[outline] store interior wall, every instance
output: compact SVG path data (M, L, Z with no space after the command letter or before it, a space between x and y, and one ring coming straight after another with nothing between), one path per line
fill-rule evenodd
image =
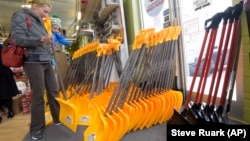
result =
M241 80L243 83L242 88L243 86L243 94L244 92L243 99L243 103L242 101L243 107L243 113L244 111L243 117L244 121L250 124L250 86L249 88L250 84L250 41L249 43L250 36L248 31L249 31L247 24L247 16L245 11L243 11L241 19L242 19L242 50L241 54L242 58L242 65L243 63L242 69L241 67L243 73L242 74L243 78Z

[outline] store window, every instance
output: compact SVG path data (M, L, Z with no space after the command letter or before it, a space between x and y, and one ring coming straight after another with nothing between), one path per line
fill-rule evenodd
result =
M202 45L205 39L205 21L211 18L216 14L220 12L224 12L229 6L232 6L232 1L228 0L215 1L207 0L206 1L200 0L180 0L181 17L183 33L183 45L185 49L187 82L187 89L189 89L191 84L196 67L198 62L199 56L201 53ZM216 36L214 47L211 58L210 66L208 72L205 91L204 93L207 94L209 93L209 89L211 85L212 76L215 70L216 57L218 56L218 48L221 40L220 39L222 34L222 27L223 22L220 22ZM207 51L208 42L211 42L211 31L210 29L209 34L206 38L206 45L202 54L200 62L199 69L196 76L197 77L195 85L193 89L195 93L198 88L199 84L197 83L201 77L202 73L203 65L205 63L208 56ZM221 76L221 80L225 79L224 78L225 70L228 59L228 55L229 49L227 49L227 53L224 59L224 66L223 72ZM220 98L221 91L221 87L220 85L218 95ZM222 55L224 50L221 50L220 55ZM221 81L220 84L221 85L223 84L223 81ZM216 68L219 69L220 65Z

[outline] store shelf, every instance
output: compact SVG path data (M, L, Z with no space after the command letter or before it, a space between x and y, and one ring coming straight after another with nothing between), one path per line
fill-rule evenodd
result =
M100 10L99 13L98 18L99 16L99 22L104 22L104 20L108 18L108 17L112 12L113 10L119 6L118 3L110 3L106 5L106 7Z
M91 37L93 38L94 34L94 30L87 30L83 29L85 30L80 30L79 36L80 35Z
M100 9L100 4L101 0L89 0L88 3L87 7L86 8L85 13L83 13L83 15L82 20L86 22L92 22L94 19L94 15L97 11L98 13L99 7Z

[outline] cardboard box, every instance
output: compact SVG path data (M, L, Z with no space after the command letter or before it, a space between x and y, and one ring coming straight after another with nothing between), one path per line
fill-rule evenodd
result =
M13 107L13 110L14 114L19 114L22 110L22 102L21 101L23 97L23 94L19 94L12 98L13 100L13 105L12 103Z

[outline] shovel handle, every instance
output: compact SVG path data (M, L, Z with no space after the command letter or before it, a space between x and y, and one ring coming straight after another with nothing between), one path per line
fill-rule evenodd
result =
M224 12L220 12L220 13L215 14L213 17L205 21L205 30L208 31L211 29L219 28L218 27L221 21L224 16Z
M96 51L97 51L97 57L99 57L103 55L103 46L99 46Z

